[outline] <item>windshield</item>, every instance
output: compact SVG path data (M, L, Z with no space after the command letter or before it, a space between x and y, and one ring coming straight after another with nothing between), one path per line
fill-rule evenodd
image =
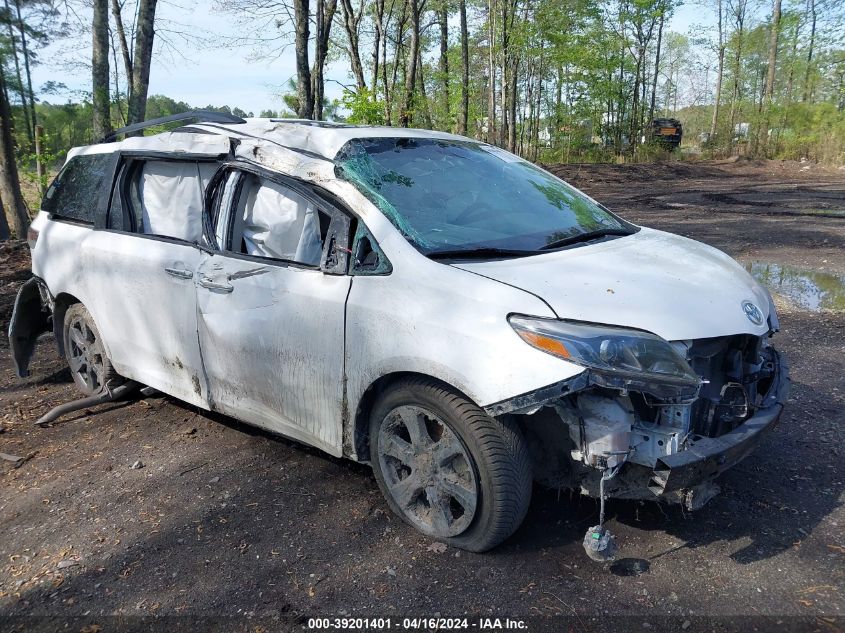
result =
M351 182L381 210L388 218L418 249L427 254L485 249L527 253L570 243L585 234L628 234L636 229L551 174L505 151L480 143L439 139L399 138L354 139L343 147L336 158L339 176Z

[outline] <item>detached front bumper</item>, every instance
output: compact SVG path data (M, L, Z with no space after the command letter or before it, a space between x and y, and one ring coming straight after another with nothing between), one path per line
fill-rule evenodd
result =
M774 427L779 420L784 405L788 398L790 386L789 368L783 356L773 350L775 358L775 373L771 387L758 411L737 428L719 437L688 440L686 449L658 460L650 479L647 489L657 497L676 496L678 492L688 491L711 482L722 473L740 462L756 448L767 431Z

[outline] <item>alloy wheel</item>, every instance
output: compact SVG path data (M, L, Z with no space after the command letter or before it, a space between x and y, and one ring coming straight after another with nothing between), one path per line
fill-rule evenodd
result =
M68 361L72 374L94 394L104 389L105 364L103 347L84 315L79 315L74 317L69 327Z
M472 522L478 505L478 484L469 452L453 430L436 414L421 407L406 405L391 410L381 423L377 439L377 447L381 470L390 495L410 522L427 535L442 538L457 536L466 530Z

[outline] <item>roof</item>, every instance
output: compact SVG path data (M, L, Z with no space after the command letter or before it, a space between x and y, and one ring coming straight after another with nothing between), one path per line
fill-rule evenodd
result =
M412 138L430 138L456 140L471 140L464 137L438 131L380 126L362 126L295 119L267 119L251 118L240 124L202 123L191 124L185 127L220 133L223 129L237 135L264 139L291 149L307 152L331 160L348 141L357 138L389 137Z
M380 126L361 126L293 119L269 119L252 118L243 123L197 123L184 126L176 130L149 136L132 136L118 142L103 143L74 148L68 153L68 159L81 154L109 153L121 150L151 151L210 156L217 156L230 152L230 137L266 141L299 154L304 158L332 160L341 148L350 140L358 138L388 137L407 138L429 138L467 141L472 139L438 131ZM193 130L207 133L185 133Z

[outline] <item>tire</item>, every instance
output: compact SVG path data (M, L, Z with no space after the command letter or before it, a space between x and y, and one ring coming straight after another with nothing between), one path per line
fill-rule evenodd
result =
M370 457L376 480L392 511L425 535L455 547L475 552L483 552L496 546L513 534L523 521L530 503L532 488L532 473L526 444L516 424L509 420L495 420L463 396L431 379L408 378L394 384L377 399L370 416Z
M108 388L112 388L124 381L114 369L106 353L98 330L88 311L80 302L69 307L64 315L63 332L64 352L74 382L79 390L88 397Z

